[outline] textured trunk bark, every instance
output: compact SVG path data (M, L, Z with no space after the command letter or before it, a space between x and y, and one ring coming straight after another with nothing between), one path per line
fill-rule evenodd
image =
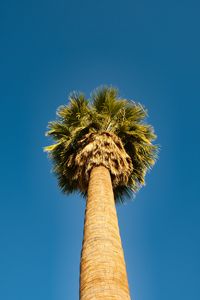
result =
M90 176L85 216L84 235L81 258L80 279L80 300L126 300L130 300L130 296L127 277L125 262L120 236L112 186L109 170L103 166L99 166L92 169Z

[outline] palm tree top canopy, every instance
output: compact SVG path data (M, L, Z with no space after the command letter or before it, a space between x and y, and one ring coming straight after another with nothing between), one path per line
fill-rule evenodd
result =
M141 186L145 184L145 173L154 165L157 155L157 146L151 143L156 137L154 133L153 127L144 122L147 112L142 105L130 100L120 98L117 89L112 87L100 87L95 90L87 100L83 93L75 92L71 93L69 97L70 101L68 105L60 106L57 111L58 119L47 124L49 129L46 134L54 139L55 143L45 148L53 162L53 170L58 179L59 185L63 192L70 193L74 191L79 190L83 195L87 195L87 190L90 172L93 167L103 165L110 170L114 193L116 201L123 201L124 197L133 195Z

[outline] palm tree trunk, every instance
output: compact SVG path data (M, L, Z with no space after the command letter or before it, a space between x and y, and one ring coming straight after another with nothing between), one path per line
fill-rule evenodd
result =
M80 300L130 300L130 296L123 251L120 236L112 186L109 170L103 166L93 167L91 172L88 191L88 195L86 207L84 229L84 237L81 257L80 278Z

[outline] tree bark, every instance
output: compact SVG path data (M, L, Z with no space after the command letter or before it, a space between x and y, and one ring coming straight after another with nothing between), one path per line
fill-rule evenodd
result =
M93 167L90 177L86 207L84 229L84 236L81 256L80 277L80 300L130 300L130 296L123 250L119 231L118 222L114 198L110 174L109 170L103 166Z

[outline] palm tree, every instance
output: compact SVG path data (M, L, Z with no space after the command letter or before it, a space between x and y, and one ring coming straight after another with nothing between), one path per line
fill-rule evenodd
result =
M122 203L125 199L133 196L145 182L144 178L147 171L155 163L157 147L151 143L156 137L152 127L144 122L147 113L143 106L132 101L119 98L117 89L110 87L100 87L93 92L90 99L86 99L83 93L72 92L69 105L59 107L57 120L49 123L49 129L47 134L55 140L54 144L45 148L53 162L53 170L57 177L61 190L67 194L79 190L83 196L87 196L84 227L84 235L81 255L80 274L80 300L102 299L106 300L111 299L123 300L130 299L130 295L124 257L119 230L115 203Z

